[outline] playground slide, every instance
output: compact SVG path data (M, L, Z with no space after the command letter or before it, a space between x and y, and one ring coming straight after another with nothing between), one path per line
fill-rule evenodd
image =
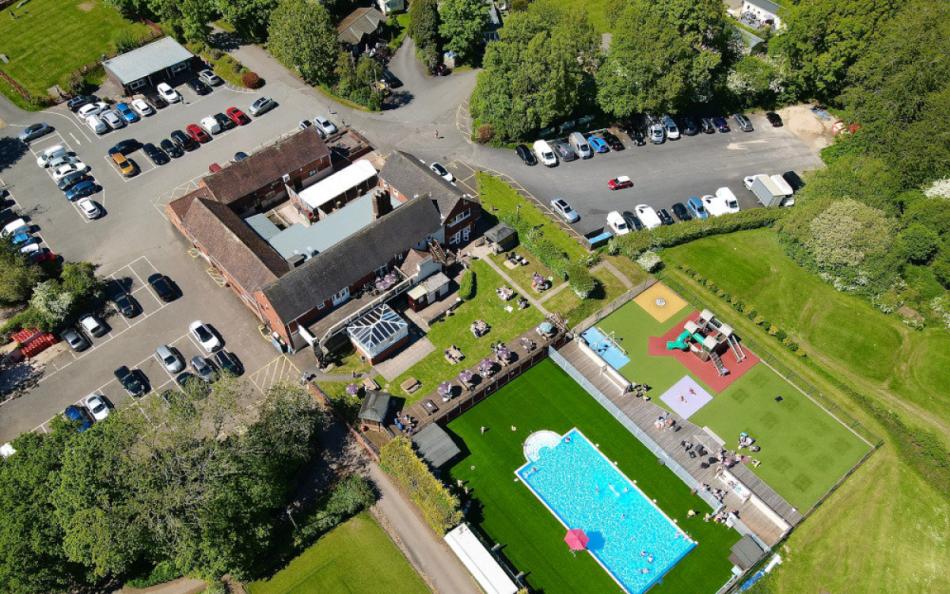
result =
M677 349L683 351L688 350L689 346L688 340L690 337L690 332L685 330L678 336L677 341L667 341L666 346L667 350L672 350Z

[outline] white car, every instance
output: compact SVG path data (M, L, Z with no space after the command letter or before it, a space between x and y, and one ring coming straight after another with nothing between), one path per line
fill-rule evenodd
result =
M212 353L220 348L222 344L210 327L199 320L195 320L189 327L190 334L201 346L207 353Z
M22 218L19 218L5 225L0 233L0 237L6 237L10 235L15 231L23 227L30 227L26 220Z
M736 197L729 187L721 187L717 189L715 194L717 198L723 202L728 213L736 213L741 210Z
M430 170L434 172L448 182L454 182L454 177L452 173L447 170L444 166L437 162L434 162L429 165Z
M747 190L752 190L752 186L756 178L763 174L757 174L752 176L747 176L743 178L743 183Z
M110 109L103 112L99 116L111 129L116 130L125 127L126 123L116 112Z
M555 198L550 201L552 209L569 223L573 223L579 220L579 216L575 210L562 198Z
M337 132L338 130L336 126L326 118L322 116L318 115L313 118L313 123L317 129L321 131L324 135L328 136Z
M540 162L547 167L553 167L557 165L558 161L549 143L543 140L538 140L533 143L533 151Z
M661 226L662 223L659 217L653 208L648 205L640 204L635 207L635 212L638 218L648 230Z
M61 165L54 170L53 171L53 177L54 181L58 182L67 175L74 172L87 172L91 169L81 161L78 160L74 162Z
M100 206L95 201L90 198L83 198L76 202L76 203L81 212L87 219L92 220L98 218L102 213Z
M43 249L39 243L30 243L19 250L21 254L30 255L41 252Z
M701 199L703 205L710 216L717 217L730 212L726 204L725 200L713 195L704 195Z
M109 109L109 105L102 101L85 105L80 108L76 113L79 118L84 120L92 115L97 115Z
M182 97L176 90L166 83L162 82L157 85L156 88L157 93L168 103L173 103L181 101Z
M131 101L131 107L139 116L144 117L154 114L154 109L145 100L141 99L135 99Z
M83 406L87 409L92 417L96 421L103 421L109 416L110 410L102 395L97 393L93 393L85 398L82 402Z
M217 121L213 116L208 116L200 120L199 125L209 134L214 135L219 134L222 130L220 125Z
M68 151L64 145L56 145L43 151L38 157L36 162L38 167L48 167L51 160L66 155Z
M60 166L65 164L74 163L80 160L77 157L67 154L50 159L46 166L52 170L54 170Z
M109 131L109 127L98 115L88 115L85 120L87 125L95 134L100 135Z
M624 235L630 233L631 230L623 216L617 211L612 211L606 216L607 227L616 235Z

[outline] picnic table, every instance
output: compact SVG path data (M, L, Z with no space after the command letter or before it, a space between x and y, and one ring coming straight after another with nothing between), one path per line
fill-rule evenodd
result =
M422 402L423 407L430 416L438 412L439 408L431 399L427 399Z
M417 390L418 390L421 385L418 379L410 377L400 384L401 389L403 389L407 394L411 394Z

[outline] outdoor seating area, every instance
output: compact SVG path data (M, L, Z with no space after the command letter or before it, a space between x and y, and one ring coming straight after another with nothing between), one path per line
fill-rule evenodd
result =
M456 364L464 360L465 356L463 352L454 344L447 349L445 349L444 354L445 358L448 362L452 364Z
M473 322L470 327L470 330L475 337L479 338L487 334L491 329L490 325L483 320L479 319Z
M503 286L496 289L496 293L502 301L509 301L514 297L516 293L511 287L507 286Z
M505 262L506 267L513 269L519 266L526 266L530 263L525 257L513 251L511 251L506 255Z
M550 280L545 278L539 273L535 272L532 276L531 286L534 291L540 293L550 289L552 284Z

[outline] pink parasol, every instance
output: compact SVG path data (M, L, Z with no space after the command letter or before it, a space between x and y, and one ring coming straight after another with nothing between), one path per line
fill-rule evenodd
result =
M564 540L568 545L571 551L580 551L585 550L589 540L589 538L582 529L572 529L567 532Z

